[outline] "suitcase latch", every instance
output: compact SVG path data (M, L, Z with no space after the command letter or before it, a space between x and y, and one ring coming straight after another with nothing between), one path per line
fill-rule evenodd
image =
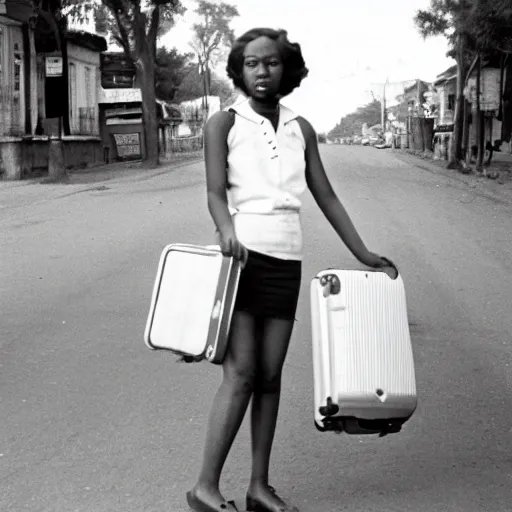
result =
M320 280L320 285L324 288L323 293L324 297L328 297L330 295L336 295L340 293L341 289L341 284L339 278L334 274L328 274L323 276Z

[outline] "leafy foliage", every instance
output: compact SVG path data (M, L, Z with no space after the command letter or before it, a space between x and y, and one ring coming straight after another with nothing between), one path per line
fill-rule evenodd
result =
M359 107L356 111L345 116L339 122L328 134L328 138L334 138L349 137L357 134L361 134L362 130L363 124L367 123L369 127L379 123L381 119L381 104L378 100L374 100L363 107Z
M211 78L210 68L219 60L222 55L222 50L234 40L234 33L230 26L231 21L240 14L235 6L223 2L219 4L205 0L198 0L198 6L194 13L199 15L202 21L193 25L194 37L190 44L191 47L198 58L199 64L206 76L206 95L210 94Z
M177 92L184 80L190 72L189 67L189 60L194 56L191 54L180 54L175 47L169 50L164 47L157 50L156 61L157 66L156 71L156 94L159 99L170 102L174 100Z
M414 20L424 38L441 35L445 36L451 45L451 49L448 55L453 57L457 38L460 36L469 36L473 24L472 16L475 0L431 0L430 8L426 10L418 10Z
M126 54L137 60L146 44L151 52L156 54L156 44L157 38L165 34L174 24L176 17L184 13L185 9L180 0L84 0L65 0L68 4L68 14L76 20L81 21L89 18L92 14L104 27L114 41L122 47Z
M197 55L199 55L202 62L208 65L212 63L212 59L216 53L224 46L231 44L234 40L234 33L230 26L231 21L240 14L235 6L223 2L219 4L205 0L198 0L198 7L194 12L200 16L202 21L193 25L194 38L191 45Z
M481 53L503 52L508 53L512 53L512 3L508 0L484 0L486 1L476 1L472 13L472 35L474 40L475 48Z
M510 0L431 0L430 9L417 11L414 21L424 37L443 35L448 39L452 47L447 56L456 57L455 44L458 36L465 36L465 45L466 61L470 61L476 53L484 54L499 51L508 53L512 51L512 5Z
M204 95L203 77L197 64L190 63L185 70L185 76L174 98L174 102L178 103L195 99ZM213 72L211 78L210 94L220 98L221 108L233 102L234 100L235 92L228 80L220 77Z

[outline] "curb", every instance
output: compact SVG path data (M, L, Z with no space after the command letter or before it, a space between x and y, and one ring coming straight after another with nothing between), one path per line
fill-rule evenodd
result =
M0 210L13 209L69 196L84 192L97 190L102 184L107 182L111 184L133 182L147 180L163 174L171 173L181 168L201 162L204 157L200 156L173 162L164 162L159 167L151 169L145 169L140 166L140 162L136 164L132 163L128 166L118 163L80 170L68 171L69 181L62 183L41 183L42 178L36 178L28 180L10 181L0 181Z
M393 150L393 154L400 160L405 163L409 163L419 168L457 181L464 184L473 189L474 193L482 196L490 200L510 206L512 206L512 181L509 181L504 184L499 184L494 180L478 175L473 172L467 174L463 174L457 170L447 169L445 160L442 164L435 162L429 157L423 157L416 154L401 150Z

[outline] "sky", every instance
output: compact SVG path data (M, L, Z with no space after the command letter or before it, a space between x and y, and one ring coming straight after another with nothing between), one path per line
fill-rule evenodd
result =
M390 103L403 91L401 81L420 79L430 82L439 74L456 62L446 57L447 43L443 37L423 39L413 21L416 10L428 8L431 0L225 0L237 7L240 15L233 20L232 26L237 36L252 28L261 26L286 29L290 40L300 44L310 74L297 89L281 102L309 120L318 132L329 131L345 115L372 100L371 90L377 99L381 99L384 81L391 83L386 87L386 100ZM191 27L195 20L195 2L183 0L189 10L161 40L161 44L186 52L190 51ZM218 71L222 76L227 77L223 65Z

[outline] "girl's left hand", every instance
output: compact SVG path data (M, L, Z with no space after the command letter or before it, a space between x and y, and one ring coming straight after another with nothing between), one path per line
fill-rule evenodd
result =
M361 262L368 266L381 269L393 279L395 279L398 275L398 270L395 264L387 258L383 257L369 251L364 257L360 259Z

